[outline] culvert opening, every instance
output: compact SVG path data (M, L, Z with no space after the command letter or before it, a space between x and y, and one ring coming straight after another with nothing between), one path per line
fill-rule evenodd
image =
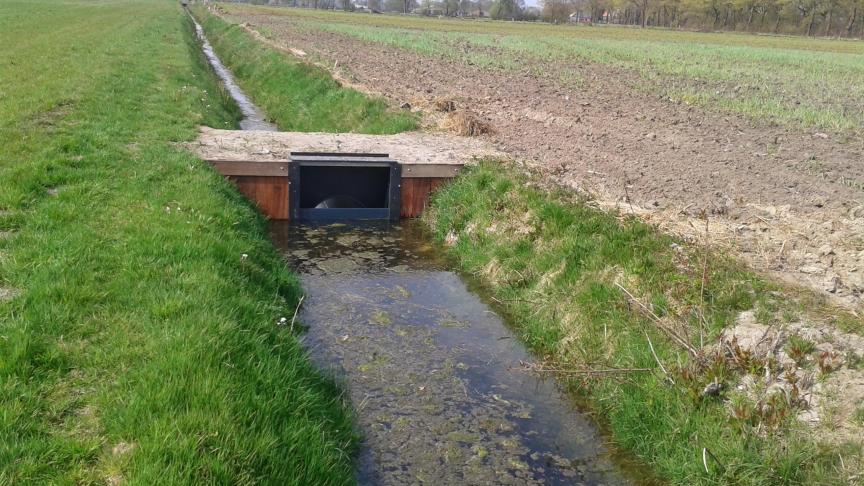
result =
M291 156L289 203L293 220L341 220L364 219L395 220L399 218L401 175L400 165L385 154L360 154L295 152Z

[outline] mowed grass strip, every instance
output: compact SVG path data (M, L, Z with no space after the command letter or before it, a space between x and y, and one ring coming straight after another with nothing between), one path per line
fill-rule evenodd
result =
M342 34L358 40L388 45L432 57L453 60L478 66L522 72L529 66L535 75L558 78L573 71L583 74L595 63L637 73L642 91L719 111L738 114L759 122L773 122L790 126L862 134L864 122L864 43L853 41L726 33L703 33L656 29L638 29L616 26L556 26L532 23L428 18L412 16L357 14L300 9L224 4L225 11L239 19L249 15L265 15L303 31L321 31Z
M215 51L224 64L232 70L240 85L283 131L328 132L347 132L371 134L393 134L417 128L417 116L407 111L393 110L384 99L369 97L355 90L344 88L322 68L293 59L290 55L264 45L253 38L238 25L229 23L211 14L202 6L193 9Z
M734 363L707 353L695 360L664 333L622 292L621 285L698 347L702 327L706 346L716 343L720 330L734 324L739 313L753 308L773 325L774 314L803 312L784 289L764 280L731 259L713 253L704 267L704 251L685 245L634 218L605 213L569 193L542 190L509 166L488 162L466 172L436 194L425 217L440 241L456 241L450 251L464 271L478 276L510 315L524 342L546 362L559 369L650 368L655 372L606 375L584 381L581 374L571 382L610 430L615 443L641 457L670 482L683 485L712 484L761 485L798 484L846 484L850 479L842 462L861 465L861 443L818 444L804 425L797 423L794 410L784 410L780 404L765 405L751 418L737 419L726 400L702 393L711 382L733 384L746 373L762 376L766 369L740 370ZM657 359L664 363L673 384L658 366ZM805 304L813 311L824 305L812 302ZM703 267L707 269L703 293Z
M114 0L104 2L36 1L0 3L0 218L0 484L345 484L353 482L351 455L357 441L339 388L312 369L294 335L276 325L278 318L292 314L301 290L265 237L264 222L233 187L196 158L172 145L195 137L197 124L232 127L237 120L194 44L190 22L175 1Z

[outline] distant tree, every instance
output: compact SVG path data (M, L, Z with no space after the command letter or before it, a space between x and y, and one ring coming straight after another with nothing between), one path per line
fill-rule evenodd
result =
M798 14L797 20L797 24L800 30L802 23L806 21L805 35L810 36L816 23L816 16L819 10L820 0L794 0L794 6Z
M846 36L851 36L856 28L856 24L862 16L861 14L864 9L864 0L852 0L848 3L849 15L845 30Z
M529 7L522 10L521 19L522 21L535 22L541 19L541 10L536 7Z
M376 4L389 11L413 12L419 2L423 13L435 12L447 16L471 15L484 16L488 13L494 18L532 20L538 17L547 22L560 23L567 22L572 13L579 12L582 19L590 18L592 22L605 21L613 23L647 26L662 26L674 28L701 28L715 30L736 30L833 36L852 36L864 34L864 0L540 0L541 9L533 8L529 13L525 8L524 0L368 0L372 9ZM283 4L291 2L308 6L313 4L320 8L341 8L341 0L280 0Z
M568 21L570 15L574 10L572 3L567 0L544 0L542 4L542 16L543 20L553 23L564 23Z
M650 0L632 0L635 9L639 16L642 28L646 28L647 24L648 11L650 4Z
M443 0L441 3L441 8L445 16L456 16L460 9L460 0Z
M505 19L514 20L518 19L521 11L521 7L518 0L495 0L490 10L490 17L497 19Z
M477 15L480 17L484 17L487 13L491 11L492 2L488 0L477 0L475 4L477 11Z

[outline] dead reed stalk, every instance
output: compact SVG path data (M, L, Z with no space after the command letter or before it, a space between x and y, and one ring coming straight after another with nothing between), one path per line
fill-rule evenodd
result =
M648 307L621 285L616 282L616 286L626 294L628 298L640 308L643 314L647 316L654 324L658 328L672 340L676 342L690 354L694 357L698 355L698 350L695 348L685 339L669 326Z

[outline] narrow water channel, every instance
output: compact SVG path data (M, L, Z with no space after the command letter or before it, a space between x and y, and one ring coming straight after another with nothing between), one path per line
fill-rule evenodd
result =
M189 12L189 16L195 27L196 35L200 43L204 54L214 71L221 81L224 87L237 105L243 116L240 122L240 129L245 130L278 131L276 125L267 121L265 113L256 105L249 98L236 82L231 71L222 64L205 35L202 27Z
M343 381L353 403L364 439L358 474L360 484L633 484L632 477L611 459L595 427L551 381L545 381L519 368L520 361L532 360L501 317L452 270L417 222L405 222L397 227L383 224L295 226L274 222L270 234L292 268L300 275L306 298L299 318L309 327L303 338L314 362Z

